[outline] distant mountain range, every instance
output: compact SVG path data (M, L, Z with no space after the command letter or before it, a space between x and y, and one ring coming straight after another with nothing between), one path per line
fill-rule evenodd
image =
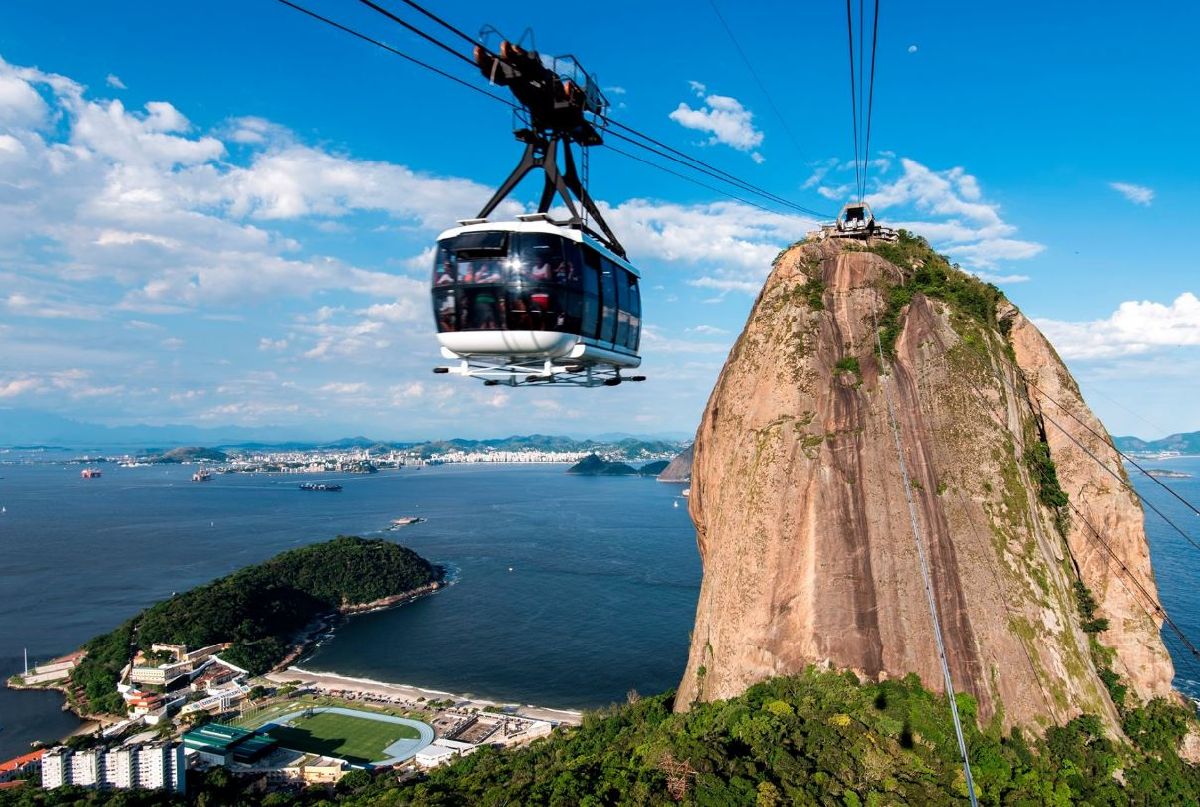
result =
M1148 453L1152 452L1173 451L1190 455L1200 455L1200 430L1188 433L1178 433L1156 440L1147 441L1131 436L1122 436L1113 438L1114 443L1119 450L1126 452Z
M110 449L139 454L168 454L174 448L205 446L233 449L309 450L314 449L369 449L376 451L419 448L423 457L455 450L535 451L576 452L599 449L618 454L630 460L678 452L689 435L676 439L665 436L640 436L621 433L600 435L592 438L534 434L475 440L461 438L427 441L384 441L360 435L333 439L297 439L296 429L277 426L266 427L166 425L107 426L78 421L55 414L26 409L0 408L0 447L50 447L80 450Z

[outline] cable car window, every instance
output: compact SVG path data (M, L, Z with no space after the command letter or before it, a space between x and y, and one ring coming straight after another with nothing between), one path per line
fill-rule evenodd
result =
M434 290L433 297L433 308L438 332L453 332L459 330L458 317L458 312L456 304L456 291L452 288L443 288Z
M534 330L540 330L540 318L535 324L535 319L538 315L530 299L529 291L510 286L507 295L506 317L508 329L525 331Z
M450 245L450 249L457 254L459 258L490 257L500 257L506 255L508 251L509 233L505 231L475 231L461 234L454 238Z
M619 346L624 347L628 341L629 325L629 274L623 268L614 266L618 298L617 327L614 343Z
M520 233L518 238L515 256L519 261L518 267L523 280L539 283L555 282L558 274L563 272L565 277L567 257L564 253L562 236L544 233Z
M440 242L434 258L433 275L433 284L435 288L453 285L457 281L457 276L453 254L449 249L446 242Z
M502 313L504 309L502 291L501 287L491 286L483 286L471 289L464 289L464 297L467 303L461 312L463 330L496 330L502 327Z
M616 273L617 269L612 262L607 259L602 259L601 286L602 290L600 327L597 338L607 342L613 342L617 317L617 292Z
M563 259L555 274L555 281L560 290L561 308L561 318L557 330L574 334L582 334L581 325L583 317L583 297L582 288L583 266L580 248L573 240L562 239Z
M629 285L629 295L628 314L629 320L628 333L625 345L636 353L640 340L641 307L639 281L637 277L627 273L627 278Z
M580 329L579 333L587 337L596 338L599 321L600 305L600 275L601 269L600 256L593 250L584 246L582 250L584 257L584 262L581 280L582 292L582 307Z

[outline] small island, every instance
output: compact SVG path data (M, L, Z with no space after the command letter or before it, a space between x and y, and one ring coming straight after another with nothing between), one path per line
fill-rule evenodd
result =
M640 468L636 468L626 463L606 460L594 453L584 458L568 469L567 473L586 476L656 476L669 465L666 460L650 462Z
M134 652L153 654L155 645L206 646L225 645L220 658L256 676L299 656L312 633L327 629L339 616L389 606L439 589L444 579L444 570L409 549L386 540L339 536L333 540L290 550L260 564L250 566L152 606L109 633L90 639L64 688L71 708L81 715L124 714L127 709L117 685Z
M226 462L229 458L227 454L217 449L195 446L173 448L164 452L156 454L152 453L140 458L140 461L157 464L171 464L192 463L204 461L211 462Z

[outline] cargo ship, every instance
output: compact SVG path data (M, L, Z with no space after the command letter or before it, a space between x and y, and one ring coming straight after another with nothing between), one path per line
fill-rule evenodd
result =
M320 483L306 482L299 485L299 490L310 491L319 491L336 492L342 490L342 485L333 483Z

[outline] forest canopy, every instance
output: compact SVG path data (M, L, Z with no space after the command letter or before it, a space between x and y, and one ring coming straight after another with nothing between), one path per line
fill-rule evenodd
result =
M233 644L221 657L258 675L284 658L295 635L317 617L347 606L359 605L412 591L441 579L443 571L409 549L382 539L340 536L332 540L290 550L260 564L250 566L152 606L110 632L86 643L87 657L72 671L72 688L81 688L88 713L123 713L123 704L115 689L120 670L128 661L135 646L148 651L153 643L185 644L194 648L225 642Z

